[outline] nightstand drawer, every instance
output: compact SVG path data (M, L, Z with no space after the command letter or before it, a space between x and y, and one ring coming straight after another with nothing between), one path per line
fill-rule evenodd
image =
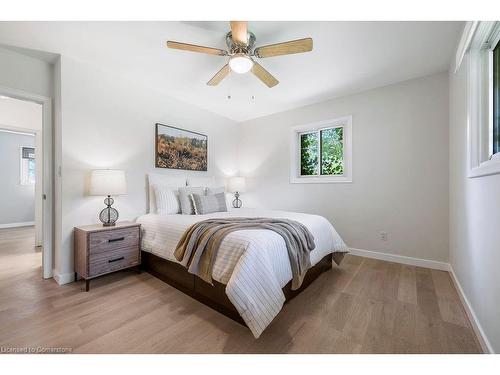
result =
M128 228L113 230L96 232L90 233L89 243L90 242L89 250L90 254L108 252L121 248L139 246L139 227L134 227L132 228Z
M89 257L89 276L91 277L111 272L136 265L140 264L139 254L139 250L137 246L133 247L129 247L103 253L91 255Z

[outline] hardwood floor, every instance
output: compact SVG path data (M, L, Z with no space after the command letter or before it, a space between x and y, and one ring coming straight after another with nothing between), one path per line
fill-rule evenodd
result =
M94 280L90 292L85 293L83 281L59 287L54 281L41 279L41 253L34 248L34 232L32 228L0 229L0 347L65 347L77 353L480 353L480 348L448 273L347 255L342 265L324 274L300 295L284 306L283 310L258 340L254 339L249 330L165 284L147 273L137 274L132 271L124 271Z

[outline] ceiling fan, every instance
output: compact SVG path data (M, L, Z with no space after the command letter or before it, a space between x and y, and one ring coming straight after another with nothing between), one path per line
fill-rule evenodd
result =
M166 41L169 48L221 56L228 56L229 60L206 84L210 86L216 86L232 71L241 74L246 73L250 71L265 84L270 88L278 84L280 82L258 63L255 61L255 57L262 58L299 53L308 52L312 50L313 42L311 38L306 38L254 48L256 39L255 35L247 30L247 21L230 21L231 31L226 34L226 41L229 51L220 49L196 45L172 41Z

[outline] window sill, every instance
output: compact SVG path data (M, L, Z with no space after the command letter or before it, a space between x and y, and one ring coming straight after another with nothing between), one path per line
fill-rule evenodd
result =
M351 177L343 176L339 176L337 177L291 177L290 179L290 183L299 184L308 184L312 183L316 184L327 183L352 183L352 179Z
M500 174L500 155L496 154L491 160L486 161L482 163L477 167L469 169L468 178L473 178L497 174Z

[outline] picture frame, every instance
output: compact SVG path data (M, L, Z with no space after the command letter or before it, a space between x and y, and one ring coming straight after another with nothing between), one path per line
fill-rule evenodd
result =
M162 168L195 171L207 171L208 167L208 136L200 133L159 123L155 123L155 168Z

